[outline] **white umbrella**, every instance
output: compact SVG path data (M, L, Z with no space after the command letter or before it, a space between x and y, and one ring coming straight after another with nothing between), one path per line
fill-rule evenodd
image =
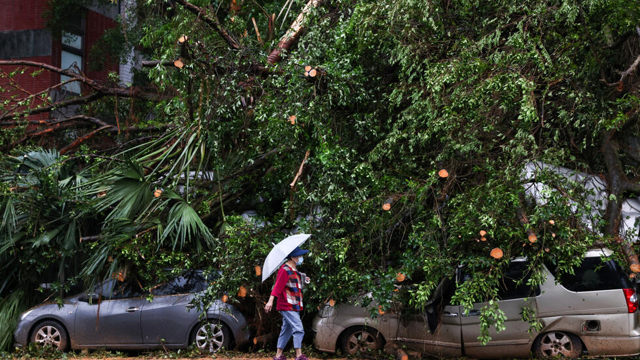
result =
M264 261L262 272L262 282L263 282L278 269L284 262L289 254L297 247L303 244L311 235L309 234L295 234L284 239L274 246Z

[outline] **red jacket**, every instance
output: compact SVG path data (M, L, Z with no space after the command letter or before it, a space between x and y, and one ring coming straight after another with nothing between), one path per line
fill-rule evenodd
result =
M285 262L278 271L276 282L271 293L274 296L278 298L276 306L276 311L303 311L302 281L300 274L297 270L291 268Z

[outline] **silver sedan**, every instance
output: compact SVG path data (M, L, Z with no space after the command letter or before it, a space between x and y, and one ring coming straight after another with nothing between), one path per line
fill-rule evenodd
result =
M22 314L14 334L16 346L25 346L31 342L53 346L61 350L106 348L111 349L150 349L163 347L176 349L185 348L192 344L205 351L214 352L233 345L240 346L248 342L250 336L244 316L234 306L218 301L205 311L200 311L193 305L195 296L206 288L207 282L201 271L191 271L153 289L150 296L145 296L128 284L120 283L114 279L101 283L94 291L67 298L61 306L56 303L44 304L31 309Z

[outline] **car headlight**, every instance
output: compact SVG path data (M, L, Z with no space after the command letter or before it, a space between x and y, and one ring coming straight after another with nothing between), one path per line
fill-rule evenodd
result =
M327 302L320 310L319 309L318 316L322 318L326 318L331 317L334 313L334 307L329 305Z
M30 310L29 310L23 313L21 316L20 320L24 320L33 310L34 309Z

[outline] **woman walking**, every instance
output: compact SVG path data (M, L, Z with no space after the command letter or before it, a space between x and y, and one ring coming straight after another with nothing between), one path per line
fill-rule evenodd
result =
M286 262L279 268L275 284L273 288L269 299L265 307L265 313L271 311L274 299L277 298L276 310L280 312L283 318L283 325L278 339L276 356L272 360L286 360L283 351L290 338L293 337L293 343L296 355L296 360L308 360L307 356L302 353L301 348L304 335L304 330L301 320L300 313L303 309L303 298L302 291L303 283L301 273L297 271L297 266L301 265L303 261L303 255L309 251L304 250L297 246L287 257ZM308 277L304 279L308 282Z

